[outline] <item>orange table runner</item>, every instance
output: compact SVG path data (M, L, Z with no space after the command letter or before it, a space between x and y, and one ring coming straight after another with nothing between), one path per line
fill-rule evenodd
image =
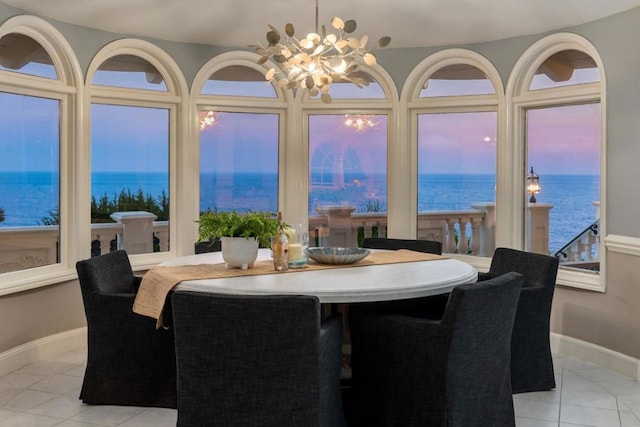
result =
M373 252L366 258L354 264L342 265L335 265L319 264L312 261L303 269L290 269L286 272L275 272L272 260L262 260L254 262L254 267L246 270L234 268L226 268L224 263L175 266L161 266L153 267L144 275L133 306L133 311L139 314L157 319L157 328L161 325L163 308L168 294L179 282L190 280L237 277L242 276L269 274L287 274L315 270L357 267L395 263L424 261L445 259L440 255L418 252L407 250L397 250L395 251L387 251Z

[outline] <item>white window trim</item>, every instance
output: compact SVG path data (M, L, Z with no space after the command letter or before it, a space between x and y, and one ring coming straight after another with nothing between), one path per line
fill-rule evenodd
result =
M287 183L294 178L290 177L291 171L286 165L294 163L291 153L287 153L286 142L292 130L291 111L290 107L293 102L292 93L272 84L276 97L257 97L202 94L203 90L207 81L211 75L221 69L231 66L242 66L253 69L262 74L270 67L276 66L269 61L263 67L257 63L261 56L252 52L242 51L231 51L217 55L202 66L194 78L191 89L190 102L190 122L191 140L194 144L191 150L193 168L189 177L189 188L195 188L189 211L194 221L191 227L182 231L192 237L191 252L193 252L193 244L197 239L197 226L195 222L199 217L200 208L199 201L200 179L200 143L199 112L203 109L211 109L217 111L265 114L277 114L279 118L278 147L278 210L287 213ZM291 221L286 215L284 221Z
M405 124L401 128L407 133L404 137L410 141L410 154L406 157L407 163L403 166L405 170L410 170L411 182L406 184L410 190L406 196L405 205L410 207L411 220L406 222L405 233L409 238L415 238L417 231L417 182L418 168L417 164L418 154L418 115L424 113L449 113L482 112L495 111L497 116L496 133L498 142L496 146L496 184L499 179L499 151L500 141L504 141L505 105L503 84L498 72L488 59L477 53L466 49L446 49L433 54L421 61L411 72L405 82L401 96L401 104L407 112ZM494 87L495 93L486 95L446 96L438 97L420 97L421 85L428 77L441 68L456 64L466 64L479 69L485 74ZM487 258L471 256L450 254L456 258L460 258L480 269L486 269L488 265ZM497 190L496 195L496 211L500 210L498 204L500 196ZM496 226L496 236L498 233L499 222Z
M390 237L402 237L404 224L406 220L406 206L402 204L406 187L403 186L406 172L403 168L406 143L400 137L399 96L397 88L392 78L386 70L378 65L368 66L360 60L359 65L361 70L372 76L382 88L385 98L333 98L330 104L323 103L320 99L310 98L306 90L298 90L295 97L294 118L296 125L295 134L290 134L290 144L286 149L295 151L296 161L294 181L288 190L292 192L289 197L296 204L290 207L296 223L301 223L304 230L308 228L309 168L309 136L308 119L310 115L336 115L357 113L362 114L387 115L387 232Z
M508 112L512 120L507 123L507 133L510 144L501 147L500 168L506 172L501 177L501 183L513 183L509 187L503 186L507 200L522 200L521 204L514 203L505 205L505 209L497 210L496 223L510 225L502 230L496 241L507 246L518 248L524 247L524 185L518 185L526 174L524 163L525 155L525 139L524 130L526 109L532 107L547 106L590 101L599 102L601 107L600 185L600 274L563 267L559 268L557 284L601 292L606 292L606 254L605 247L606 225L606 78L603 64L595 48L587 39L572 33L559 33L542 38L523 53L513 68L506 87ZM601 82L579 85L567 86L529 91L529 87L534 74L543 61L555 53L568 49L581 51L591 56L598 66Z
M58 30L47 22L34 16L21 15L9 19L0 26L0 37L12 33L19 33L30 37L38 42L45 49L52 60L58 76L58 80L5 71L0 71L2 78L0 90L4 92L60 100L60 144L59 148L60 176L60 198L59 202L60 218L60 254L61 262L56 264L1 274L0 296L74 279L75 275L75 266L78 250L77 229L75 225L78 219L77 212L78 199L74 197L77 184L76 168L79 161L77 144L80 127L80 112L82 105L82 72L78 61L70 45Z
M97 52L89 65L86 76L86 97L84 115L86 117L83 136L84 145L79 172L82 184L78 191L78 200L91 200L91 161L90 152L91 142L90 116L92 103L169 109L169 163L168 167L169 179L170 217L169 236L170 246L169 251L164 252L130 255L133 269L146 269L163 261L184 254L192 253L193 242L181 230L188 227L193 219L185 214L186 199L192 196L189 192L177 190L184 187L185 175L190 166L185 162L188 157L188 144L178 142L189 141L189 130L183 125L188 119L188 91L186 81L179 67L169 55L154 44L139 39L122 39L110 43ZM133 55L144 59L156 68L161 75L167 87L167 91L156 91L96 85L92 85L93 77L102 63L117 55ZM91 240L90 208L89 203L85 203L79 211L80 218L77 227L82 230L79 239L87 242ZM87 245L79 255L80 259L90 257ZM191 252L187 249L191 244Z

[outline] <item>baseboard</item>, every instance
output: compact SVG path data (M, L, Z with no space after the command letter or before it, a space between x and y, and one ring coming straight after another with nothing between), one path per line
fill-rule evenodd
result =
M576 357L613 371L636 381L640 381L640 360L589 342L555 333L551 333L550 338L551 347L553 352L565 355Z
M21 368L27 365L52 356L54 355L86 346L87 340L87 328L83 327L52 335L29 342L13 348L0 354L0 376Z

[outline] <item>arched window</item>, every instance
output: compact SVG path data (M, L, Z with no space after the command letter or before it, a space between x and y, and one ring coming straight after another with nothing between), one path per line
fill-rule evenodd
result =
M159 253L155 258L166 257L167 251L173 251L180 240L173 218L180 205L177 192L172 191L176 186L182 169L173 157L181 158L178 151L186 148L177 143L181 130L178 125L183 103L181 96L186 96L186 85L176 65L166 53L150 43L132 39L124 39L109 44L98 52L89 66L87 77L89 92L91 125L89 139L91 143L91 171L90 182L92 255L108 252L117 248L125 249L130 255Z
M214 71L205 82L202 90L201 95L244 97L276 98L277 94L272 84L265 79L263 73L252 66L242 65L229 65Z
M417 157L417 169L414 186L417 203L416 235L418 239L442 241L444 252L468 255L491 256L495 243L496 148L498 143L499 109L503 90L498 73L486 59L474 52L458 49L451 49L439 52L427 58L412 71L406 83L403 98L407 106L411 132L410 137Z
M115 87L152 90L166 92L167 87L162 76L156 67L143 58L134 55L126 54L121 54L109 58L99 66L94 75L92 81L92 85L98 85Z
M259 56L246 52L227 52L212 59L199 70L192 87L192 110L198 119L200 169L197 178L199 185L199 212L210 210L262 211L273 212L284 210L282 195L283 147L287 101L291 99L286 93L265 80L262 68L257 63Z
M513 221L522 232L510 243L531 251L554 255L560 258L561 266L560 282L598 290L605 290L597 275L603 266L599 240L602 234L604 207L601 183L602 169L604 100L603 91L605 86L603 70L596 51L587 40L574 34L556 34L542 39L525 52L515 66L509 81L507 93L513 100L514 125L511 131L512 144L508 153L515 161L511 166L513 183L512 198L521 202L512 206Z
M75 154L76 128L77 87L80 81L80 69L68 43L52 26L41 19L29 16L17 16L6 21L0 28L0 103L3 113L0 117L0 150L4 153L0 157L0 287L1 293L35 287L71 276L77 243L70 238L73 233L71 226L77 219L72 208L73 159Z
M310 97L306 91L299 90L296 96L302 107L303 136L307 168L299 172L305 173L306 193L299 196L309 201L298 216L298 222L308 221L310 236L317 238L316 244L329 244L335 246L356 246L365 236L386 236L389 232L390 179L388 155L390 141L397 142L396 138L391 138L394 106L394 101L398 99L394 86L388 74L379 66L370 67L362 66L358 76L369 84L360 88L351 83L342 82L332 83L330 91L332 102L328 104L323 103L318 96ZM349 215L349 227L342 218L342 230L336 223L339 215Z

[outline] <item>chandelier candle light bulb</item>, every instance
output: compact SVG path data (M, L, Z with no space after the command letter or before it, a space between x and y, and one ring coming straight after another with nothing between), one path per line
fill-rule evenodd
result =
M316 32L307 34L304 39L299 40L294 36L295 32L293 24L287 23L284 36L274 27L270 25L266 37L268 43L266 47L259 44L251 46L261 57L257 64L264 64L270 59L278 66L267 70L265 77L268 82L278 78L276 85L281 88L300 88L308 90L310 96L319 96L324 103L330 103L332 99L329 93L332 82L350 82L361 88L370 84L359 72L357 58L361 57L365 64L371 66L376 64L376 57L367 49L368 35L359 38L347 36L355 31L357 25L355 20L344 21L338 17L332 18L331 24L334 29L338 30L338 34L327 33L326 26L322 26L321 34L318 33L318 8L316 3ZM377 46L382 48L389 45L391 38L386 36L378 39Z
M374 116L372 115L357 115L347 114L345 116L344 125L352 128L356 130L356 132L361 132L376 126L378 124L373 120Z

